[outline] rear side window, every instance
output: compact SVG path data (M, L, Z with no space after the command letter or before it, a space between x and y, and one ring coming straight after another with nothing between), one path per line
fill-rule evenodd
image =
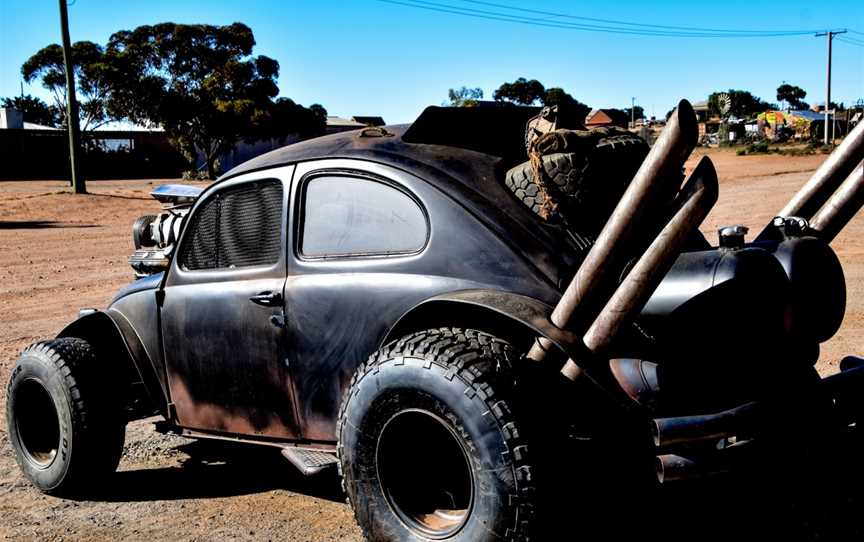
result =
M428 236L428 226L425 213L413 198L401 190L387 183L367 178L343 176L319 176L311 179L305 185L302 232L300 251L303 256L314 257L403 254L417 252L425 246Z
M265 180L226 188L207 200L195 213L181 249L180 262L182 268L189 270L224 269L275 264L280 258L282 202L282 183L277 180Z

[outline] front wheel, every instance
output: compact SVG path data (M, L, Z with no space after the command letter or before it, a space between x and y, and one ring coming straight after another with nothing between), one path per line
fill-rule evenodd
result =
M74 338L62 338L31 345L22 352L13 371L7 390L6 418L10 441L22 472L39 489L48 494L80 495L95 488L105 477L116 469L121 455L125 436L125 422L110 377L110 369L98 366L91 347L85 340Z
M520 428L512 370L514 351L508 343L479 331L444 328L413 333L383 348L356 372L340 411L338 448L344 487L360 527L369 541L395 540L514 541L527 539L532 521L535 492L530 456Z

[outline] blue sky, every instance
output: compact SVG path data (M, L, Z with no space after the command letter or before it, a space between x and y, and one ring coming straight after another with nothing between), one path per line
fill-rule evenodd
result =
M332 115L381 115L389 122L411 122L425 106L441 104L451 86L481 86L489 98L500 83L522 76L541 80L546 86L562 86L581 101L597 107L629 107L631 95L651 115L661 116L682 97L698 101L717 89L740 88L775 102L775 89L783 80L804 87L809 103L824 101L826 39L807 36L736 39L675 38L620 35L531 26L416 9L372 0L248 0L244 2L221 0L75 0L69 9L72 39L104 43L113 31L165 21L218 24L240 21L252 27L257 41L256 53L270 56L281 62L280 93L306 105L320 102ZM819 2L794 0L770 2L729 0L700 3L635 1L593 2L495 0L498 4L642 23L751 30L845 28L864 32L864 1ZM61 41L56 0L0 0L0 97L19 94L21 63L45 44ZM832 100L849 102L864 97L864 48L835 40ZM47 97L47 93L36 83L24 86L24 92ZM460 4L460 0L437 0L441 3Z

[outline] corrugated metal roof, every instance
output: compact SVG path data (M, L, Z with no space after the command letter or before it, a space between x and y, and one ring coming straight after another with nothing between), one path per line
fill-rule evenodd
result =
M811 110L791 110L787 113L790 115L793 115L800 118L804 118L808 120L824 120L824 113L818 113Z

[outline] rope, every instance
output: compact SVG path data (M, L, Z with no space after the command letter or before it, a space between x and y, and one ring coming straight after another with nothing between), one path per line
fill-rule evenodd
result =
M538 195L543 199L538 215L546 221L557 212L558 205L552 199L549 193L548 186L548 178L542 164L542 154L535 144L537 140L531 144L529 151L529 158L531 166L533 179L538 188Z

